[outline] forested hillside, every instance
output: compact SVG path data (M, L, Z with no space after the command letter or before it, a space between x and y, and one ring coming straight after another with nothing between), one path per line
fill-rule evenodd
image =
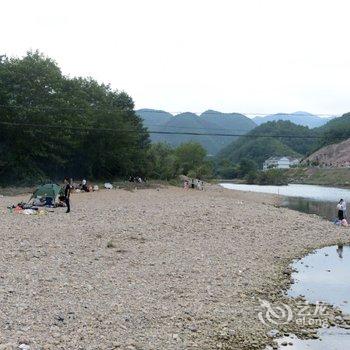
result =
M195 141L199 143L207 150L209 154L214 155L238 137L231 136L211 135L214 134L236 134L240 135L248 132L253 129L256 125L252 120L241 114L235 113L223 113L211 110L206 111L199 116L193 113L182 113L175 116L163 111L146 109L137 110L138 115L144 120L144 125L150 132L152 142L165 142L174 147L178 146L185 142ZM210 135L190 135L194 133L205 134L212 134ZM163 132L163 134L152 133L152 131Z
M320 138L318 144L318 148L321 147L340 142L349 138L350 138L350 113L347 113L342 116L334 119L323 126L315 129Z
M238 163L242 158L250 159L257 163L260 168L263 162L271 156L293 156L300 157L306 154L315 148L316 139L312 138L316 133L307 127L296 125L288 121L275 121L262 124L251 131L246 135L233 142L219 153L218 158L222 160L227 160L233 163Z

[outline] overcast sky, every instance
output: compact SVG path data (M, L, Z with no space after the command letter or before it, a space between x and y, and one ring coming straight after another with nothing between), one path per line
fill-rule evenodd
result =
M155 108L175 112L189 111L201 112L207 109L214 109L226 112L259 113L289 112L304 110L315 113L338 114L350 111L350 28L349 23L350 3L346 0L120 0L2 0L0 16L1 29L0 52L9 55L22 55L29 49L37 49L56 60L66 75L75 76L92 76L101 82L110 83L113 88L127 91L133 98L137 108Z

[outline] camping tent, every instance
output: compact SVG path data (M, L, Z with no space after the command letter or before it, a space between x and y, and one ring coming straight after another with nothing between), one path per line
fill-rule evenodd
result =
M57 201L61 191L61 187L59 185L52 183L47 183L49 184L42 185L38 187L37 188L33 193L30 199L41 198L50 198L52 199L52 203L54 203Z

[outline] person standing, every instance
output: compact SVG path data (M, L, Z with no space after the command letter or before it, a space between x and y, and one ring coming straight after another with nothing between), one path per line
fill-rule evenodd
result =
M346 204L344 200L342 199L341 198L337 205L338 213L338 218L340 221L344 219L345 215L344 216L346 209Z
M342 206L343 214L344 218L347 219L346 204L346 202L344 199L342 202Z
M70 199L71 189L70 182L68 177L65 177L64 182L65 187L64 188L65 203L67 207L67 209L66 213L69 213L70 211Z

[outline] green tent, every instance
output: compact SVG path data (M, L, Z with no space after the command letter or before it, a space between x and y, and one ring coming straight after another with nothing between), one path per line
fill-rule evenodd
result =
M54 203L57 201L62 189L59 185L52 183L47 183L49 184L42 185L38 187L37 188L33 193L30 199L30 200L34 198L52 198L52 202Z

